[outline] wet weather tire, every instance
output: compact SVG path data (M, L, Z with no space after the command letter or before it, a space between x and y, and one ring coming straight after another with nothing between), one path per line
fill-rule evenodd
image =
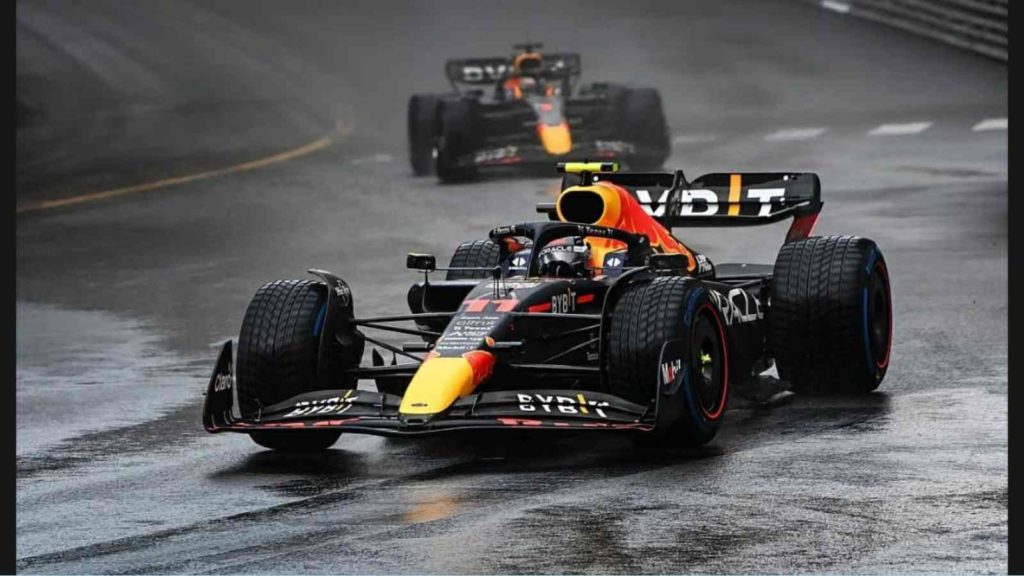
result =
M624 124L621 132L629 141L638 143L644 147L644 153L627 159L631 170L644 171L660 169L669 154L671 146L661 98L659 92L652 88L634 88L628 90L625 96Z
M262 409L302 393L316 390L318 354L320 334L326 309L326 287L322 283L304 280L281 280L266 284L257 291L246 311L239 337L237 360L237 390L241 413L245 417L255 417ZM258 445L280 450L314 450L328 448L340 434L330 431L262 431L249 434Z
M473 130L471 102L464 100L445 101L440 108L440 123L441 127L437 147L437 155L435 167L438 178L445 183L453 183L467 181L476 176L476 167L458 165L459 158L469 153L473 148Z
M885 375L890 358L892 323L891 293L886 263L879 248L869 239L851 236L811 237L783 245L774 266L769 327L769 341L775 357L780 378L790 382L795 392L803 394L862 394L876 389Z
M438 115L440 99L435 96L425 95L414 95L409 99L408 110L408 135L410 164L415 175L419 176L430 175L433 171L436 140L439 120Z
M679 277L660 277L648 282L637 283L628 287L616 304L611 317L609 348L609 379L611 393L645 406L659 393L660 372L659 361L662 349L666 342L682 340L687 351L681 369L683 373L678 390L660 397L655 438L670 444L691 446L705 444L713 438L724 415L728 398L728 343L722 320L705 287L694 279Z
M500 254L499 246L490 239L465 242L458 246L452 256L449 267L456 268L492 268L499 264ZM446 280L481 279L490 278L490 271L469 271L449 270L446 275Z
M274 450L286 452L316 452L328 449L339 439L341 432L336 430L303 430L299 431L257 431L249 433L251 438L258 445Z

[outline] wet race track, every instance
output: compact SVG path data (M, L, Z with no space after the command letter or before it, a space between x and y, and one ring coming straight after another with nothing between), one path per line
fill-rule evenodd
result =
M333 572L358 573L632 572L1005 572L1007 547L1006 267L1007 129L1007 106L1005 65L798 2L708 1L680 3L549 3L500 5L355 2L253 5L247 2L17 3L18 90L17 257L17 569L27 573ZM310 266L336 271L351 284L360 315L404 311L406 290L416 277L403 268L407 251L430 251L445 262L457 242L483 237L493 225L536 219L533 204L552 198L556 177L494 178L454 187L410 175L405 148L405 104L411 92L442 90L444 58L502 53L527 37L582 54L585 79L643 83L660 88L675 144L667 166L696 174L725 171L813 171L821 175L825 207L816 234L861 234L879 242L891 271L895 310L893 361L879 392L860 398L814 400L762 390L734 391L726 421L715 441L700 450L658 451L636 445L629 436L538 437L470 434L413 441L346 435L326 455L292 456L264 451L242 436L203 433L199 410L218 344L237 335L246 303L265 280L302 277ZM786 226L676 233L718 261L772 262ZM239 169L174 185L48 208L45 202L241 165ZM243 163L297 149L289 158L253 167Z

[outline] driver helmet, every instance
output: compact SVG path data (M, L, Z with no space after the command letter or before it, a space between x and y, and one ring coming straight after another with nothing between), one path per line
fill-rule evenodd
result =
M538 75L542 72L543 66L543 60L541 54L534 52L528 52L517 55L513 62L513 69L516 75Z
M587 266L590 259L590 247L580 238L576 238L570 243L553 242L542 249L538 255L538 271L541 276L565 278L580 278L589 277L592 272Z

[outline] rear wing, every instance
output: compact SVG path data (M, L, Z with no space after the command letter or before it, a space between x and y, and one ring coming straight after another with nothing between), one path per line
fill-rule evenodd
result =
M493 84L513 73L513 63L512 59L505 57L448 60L445 65L445 73L448 80L453 84L463 84L472 85ZM544 67L543 77L557 79L563 79L579 76L581 72L581 61L578 53L559 53L542 55Z
M681 169L671 173L617 173L617 164L568 163L559 167L564 173L561 189L587 182L605 181L618 185L630 193L648 214L667 228L684 227L723 227L767 224L794 218L785 241L789 242L809 236L823 205L821 198L819 177L813 173L780 172L714 173L704 175L688 183ZM546 206L538 206L538 211L549 213Z

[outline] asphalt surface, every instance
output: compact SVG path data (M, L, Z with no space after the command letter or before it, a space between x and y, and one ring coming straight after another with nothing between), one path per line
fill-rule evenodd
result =
M326 144L309 154L263 167L60 208L22 212L17 218L17 554L20 573L336 572L351 573L1005 572L1007 551L1007 131L973 129L981 120L1007 117L1007 68L983 58L794 1L681 2L483 4L479 3L21 2L17 3L17 204L23 206L228 167L319 141ZM803 170L820 173L826 205L816 233L854 233L876 239L886 256L893 282L895 329L891 368L879 391L864 398L826 400L738 391L719 437L699 451L658 451L636 445L629 436L519 437L468 435L410 441L346 435L324 456L288 456L261 450L242 435L206 435L199 422L201 397L220 342L236 335L248 300L261 283L319 267L339 272L353 286L357 313L402 311L411 275L403 268L406 251L431 251L446 259L456 245L502 223L535 219L534 202L549 199L556 178L494 178L455 187L411 176L405 153L405 103L410 93L443 89L443 58L502 53L524 38L582 52L585 77L641 83L660 87L675 143L668 165L694 176L710 171ZM785 228L676 232L718 261L772 262Z

